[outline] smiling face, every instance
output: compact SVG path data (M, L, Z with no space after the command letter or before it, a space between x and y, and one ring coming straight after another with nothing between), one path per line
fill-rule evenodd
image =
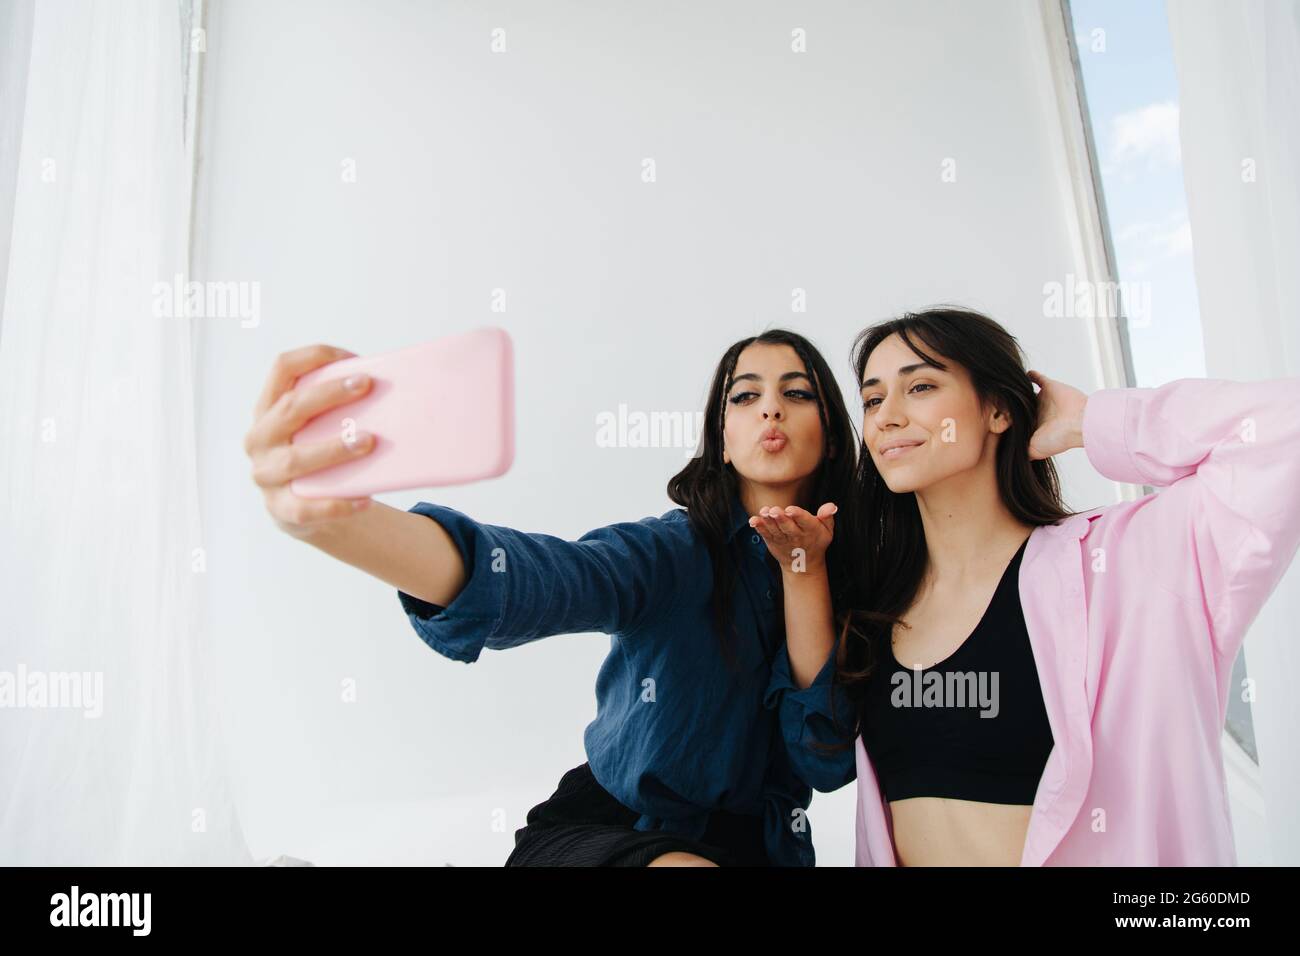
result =
M745 348L738 357L725 397L724 442L723 460L731 463L743 482L775 489L801 484L818 470L823 451L823 430L815 383L808 378L803 361L791 345L756 343Z
M869 356L863 374L861 396L864 404L863 439L874 465L892 492L899 493L924 490L951 476L970 470L986 461L992 466L998 436L1010 425L1008 419L992 408L983 408L966 369L944 356L933 355L948 367L942 370L923 359L895 333L882 341Z

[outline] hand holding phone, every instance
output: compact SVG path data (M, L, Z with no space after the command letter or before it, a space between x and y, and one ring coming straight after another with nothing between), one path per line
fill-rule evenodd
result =
M371 504L370 498L304 499L294 494L288 485L295 477L369 453L374 438L365 438L349 446L338 439L290 448L293 434L312 418L330 408L352 402L366 393L370 385L368 378L360 375L347 382L335 380L300 389L294 386L298 379L315 368L355 356L353 352L319 343L278 355L254 409L254 422L244 440L244 448L252 464L251 475L264 496L267 509L279 528L294 537L307 538Z
M356 401L323 410L292 435L292 445L345 444L364 432L374 436L373 451L294 478L291 483L293 493L304 498L353 498L388 491L466 483L499 476L512 465L514 446L513 350L508 334L500 328L484 328L388 353L348 357L311 370L297 379L294 389L308 389L365 372L370 378L370 390Z

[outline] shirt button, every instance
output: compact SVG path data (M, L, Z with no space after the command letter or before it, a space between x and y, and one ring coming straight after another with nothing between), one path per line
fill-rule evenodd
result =
M757 534L752 535L752 543L757 544L761 544L761 537Z
M771 600L773 596L773 592L769 589L766 593L766 595L767 599Z

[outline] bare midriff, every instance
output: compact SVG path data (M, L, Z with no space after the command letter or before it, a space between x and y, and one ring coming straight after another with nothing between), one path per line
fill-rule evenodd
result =
M905 866L1018 866L1021 860L1032 807L933 797L914 797L890 802L894 845L900 863Z

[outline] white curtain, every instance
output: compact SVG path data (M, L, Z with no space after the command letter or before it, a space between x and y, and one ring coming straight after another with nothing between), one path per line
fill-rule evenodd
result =
M1300 0L1169 0L1167 7L1179 85L1181 149L1209 377L1249 380L1300 375ZM1300 644L1294 622L1300 619L1300 561L1293 565L1246 639L1247 672L1257 686L1252 715L1263 783L1268 844L1273 864L1300 865L1300 747L1300 698L1293 685L1300 668Z
M197 602L206 559L198 506L189 320L155 317L153 287L184 271L190 184L182 126L181 27L177 0L17 2L1 19L29 31L30 62L21 114L0 346L0 844L1 864L239 864L251 862L226 784L209 661Z

